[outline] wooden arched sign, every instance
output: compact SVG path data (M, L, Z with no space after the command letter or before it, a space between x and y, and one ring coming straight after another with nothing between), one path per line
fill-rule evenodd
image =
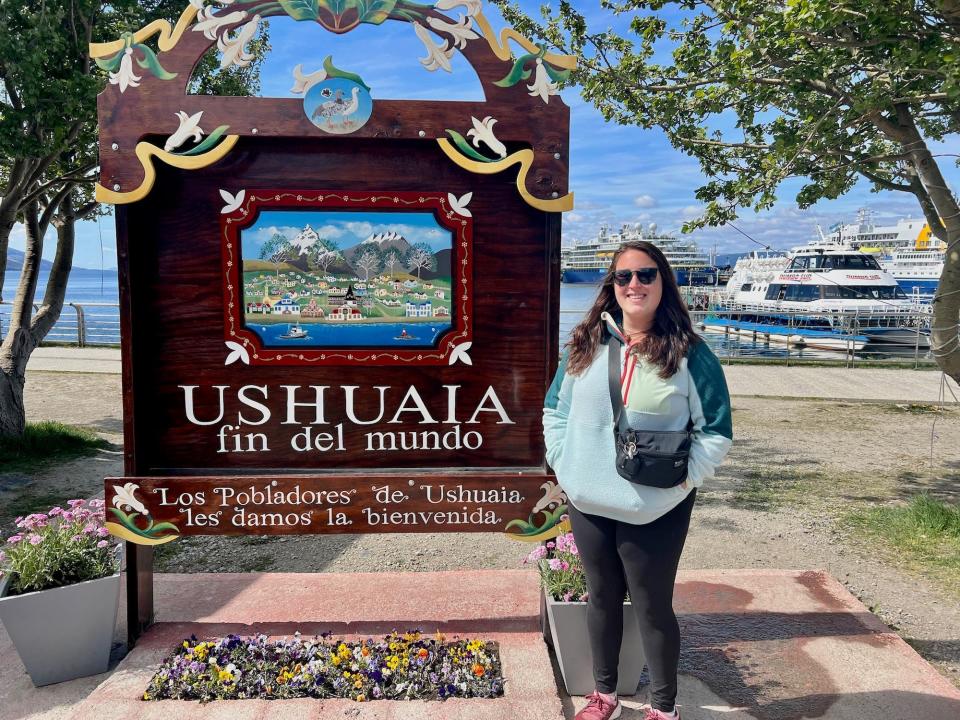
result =
M102 156L97 198L116 205L124 370L125 477L105 480L111 532L131 542L131 631L134 636L152 618L149 547L190 534L499 531L524 540L555 535L566 502L544 462L540 405L558 357L560 212L573 207L567 176L569 111L557 94L575 59L548 54L510 29L495 35L477 0L441 0L434 7L400 0L273 0L205 5L195 0L173 25L160 21L90 50L110 79L99 99ZM348 32L363 23L405 22L424 45L423 72L450 70L453 53L462 53L479 77L484 101L398 101L375 98L360 68L339 68L328 55L291 70L298 99L189 95L190 75L204 53L217 46L224 66L249 62L247 44L265 19L317 23L317 31Z

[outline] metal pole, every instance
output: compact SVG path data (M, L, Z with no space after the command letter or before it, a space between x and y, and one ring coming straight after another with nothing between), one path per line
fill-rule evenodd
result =
M70 306L74 308L77 314L77 331L78 345L82 348L86 346L86 339L85 316L82 306L74 303L70 303Z

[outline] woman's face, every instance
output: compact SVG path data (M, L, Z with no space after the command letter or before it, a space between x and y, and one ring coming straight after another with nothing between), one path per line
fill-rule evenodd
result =
M622 286L618 283L615 275L614 290L616 299L623 313L625 322L635 328L647 328L652 325L657 308L661 300L663 284L658 271L650 284L643 284L635 272L630 273L629 283ZM614 272L640 270L642 275L649 275L650 269L657 270L657 264L648 254L640 250L628 249L619 256ZM625 276L625 272L620 275Z

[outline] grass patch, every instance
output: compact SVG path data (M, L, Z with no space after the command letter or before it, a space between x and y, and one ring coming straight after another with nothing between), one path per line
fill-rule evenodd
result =
M5 472L30 472L42 467L72 459L95 454L101 449L109 447L109 442L99 437L93 432L87 429L51 421L35 423L28 423L21 438L0 438L0 467Z
M903 413L920 415L941 413L943 409L938 406L933 404L915 403L897 403L884 406L888 410L897 413Z
M771 469L748 469L743 472L730 500L731 506L739 508L760 511L771 511L783 506L799 501L805 488L809 489L812 483L820 481L823 477L818 473L804 473L789 469L773 468Z
M932 575L943 582L954 594L960 594L960 506L942 501L924 493L913 497L907 505L873 507L851 512L844 517L844 525L868 538L881 540L890 548L898 551L903 559L915 569Z

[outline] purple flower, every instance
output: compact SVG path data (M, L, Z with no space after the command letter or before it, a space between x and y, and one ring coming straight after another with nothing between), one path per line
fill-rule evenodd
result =
M64 512L62 508L57 506L50 509L47 513L49 517L54 517L63 513Z
M67 522L71 522L75 519L75 514L70 511L64 511L62 514L63 521Z
M10 536L7 540L7 542L11 544L15 544L20 542L23 539L21 534L16 534L12 536Z
M97 526L93 524L87 524L83 529L83 534L91 534L97 532Z
M546 547L549 549L554 549L556 546L555 542L551 541L550 541L546 543Z
M28 539L31 545L35 546L43 542L42 536L35 534L31 534Z
M85 540L84 536L82 535L74 535L70 538L72 542L81 542Z
M98 527L96 533L97 535L102 538L107 536L110 532L104 527Z
M82 499L73 499L69 500L67 504L74 509L84 504L85 501Z
M110 543L106 540L101 540L96 544L97 548L102 548L100 549L107 547Z
M572 597L572 591L568 591L563 594L563 600L564 602L568 602L570 601Z
M569 570L570 566L568 562L564 561L561 561L560 566L561 564L561 569L565 571Z

